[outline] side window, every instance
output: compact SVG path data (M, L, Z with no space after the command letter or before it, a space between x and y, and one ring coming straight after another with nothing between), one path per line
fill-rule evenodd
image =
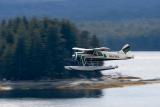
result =
M99 56L103 56L103 55L99 50L98 55Z
M106 54L102 54L105 56L103 57L107 57Z
M95 51L94 54L96 56L103 56L102 52L98 51Z
M87 51L83 53L89 54L93 54L93 51Z
M96 56L98 56L98 52L96 51L95 50L93 54Z

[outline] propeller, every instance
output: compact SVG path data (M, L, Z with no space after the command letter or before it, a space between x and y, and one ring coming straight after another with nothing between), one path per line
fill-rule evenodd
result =
M77 60L77 52L75 52L72 56L73 59L76 60Z

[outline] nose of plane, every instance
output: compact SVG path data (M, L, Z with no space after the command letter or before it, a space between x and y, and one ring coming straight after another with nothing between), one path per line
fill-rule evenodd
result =
M76 55L74 53L72 56L72 59L76 60Z
M76 56L73 54L72 57L73 58Z
M77 53L75 52L72 56L73 59L76 60L77 60Z

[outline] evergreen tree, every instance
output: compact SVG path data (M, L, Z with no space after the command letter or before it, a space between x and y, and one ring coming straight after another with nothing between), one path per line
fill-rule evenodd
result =
M89 48L90 46L88 45L90 45L89 41L90 37L90 33L87 31L82 31L78 37L78 47L85 48Z
M90 46L94 47L92 48L100 47L100 44L98 39L96 35L93 35L90 41Z
M70 52L68 53L71 54L72 48L72 47L76 46L76 41L77 37L76 39L77 34L77 30L74 25L69 22L70 21L65 20L63 22L62 20L61 27L61 31L62 37L65 41L65 45L66 49Z

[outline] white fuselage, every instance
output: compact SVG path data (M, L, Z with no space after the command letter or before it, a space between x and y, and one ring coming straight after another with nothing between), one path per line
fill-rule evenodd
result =
M81 53L77 54L80 56L84 56L87 60L119 60L132 59L133 57L134 56L127 53L128 54L126 54L122 52L118 51L120 52L113 52L103 51L99 51L99 53L91 54L85 54Z
M129 59L133 58L133 55L127 54L125 54L121 52L110 52L102 51L102 53L106 59L111 60L118 60Z

